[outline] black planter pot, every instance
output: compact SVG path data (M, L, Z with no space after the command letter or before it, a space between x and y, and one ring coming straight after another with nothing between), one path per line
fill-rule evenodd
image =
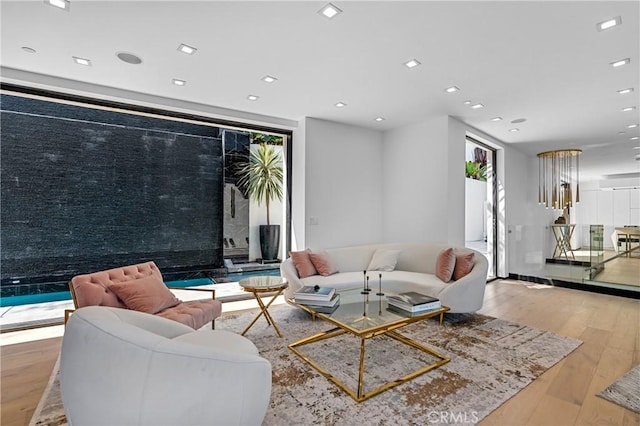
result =
M280 225L260 225L259 227L261 252L263 261L268 261L277 260L279 251L280 231Z

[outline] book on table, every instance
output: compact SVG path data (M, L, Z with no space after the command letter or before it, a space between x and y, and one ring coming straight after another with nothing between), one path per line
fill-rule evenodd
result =
M297 301L307 300L308 301L313 301L322 300L327 301L331 300L336 293L335 288L331 287L322 287L317 285L315 286L305 286L298 290L294 294L294 299Z
M441 303L439 299L430 296L415 292L406 292L395 295L388 295L388 302L389 306L411 312L419 312L441 308Z
M333 297L329 300L302 300L295 298L295 302L315 309L317 307L327 307L331 308L337 306L340 300L340 294L334 293Z
M426 313L439 310L441 306L434 308L422 310L415 311L411 311L399 308L389 304L387 308L388 311L405 316L409 317L413 317L425 314Z
M312 309L317 313L331 314L332 313L340 306L339 300L339 294L336 294L335 301L333 305L331 306L326 306L307 304L301 304Z

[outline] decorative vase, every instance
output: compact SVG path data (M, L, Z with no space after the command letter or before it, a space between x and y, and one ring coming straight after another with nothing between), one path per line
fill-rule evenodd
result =
M280 225L259 225L261 256L262 254L262 261L273 261L278 259L280 235Z

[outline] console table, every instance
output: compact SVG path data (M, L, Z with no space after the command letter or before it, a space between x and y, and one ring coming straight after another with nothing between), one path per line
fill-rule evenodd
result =
M563 257L568 260L570 255L573 260L575 260L575 256L571 247L571 243L570 241L575 228L575 224L552 224L552 230L556 243L556 245L553 254L554 258L559 257L557 258Z

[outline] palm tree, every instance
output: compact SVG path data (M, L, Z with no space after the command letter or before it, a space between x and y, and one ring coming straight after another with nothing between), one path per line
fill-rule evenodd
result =
M270 225L270 202L275 199L282 201L283 168L280 155L273 146L265 143L260 143L257 148L250 151L249 161L239 165L238 173L239 177L238 182L239 188L260 205L264 202L266 206L267 218L267 225L259 225L260 247L263 261L272 261L278 258L280 234L280 225Z
M282 192L283 174L283 169L280 155L274 148L274 146L263 143L258 145L258 148L250 151L249 162L239 164L238 175L239 173L238 185L242 190L246 190L250 197L260 205L264 202L266 206L267 216L267 225L270 225L270 202L275 199L282 201L283 196Z

